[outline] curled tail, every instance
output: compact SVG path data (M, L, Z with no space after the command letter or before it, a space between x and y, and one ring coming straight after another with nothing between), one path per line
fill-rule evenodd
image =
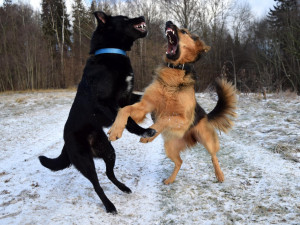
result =
M217 79L216 82L216 89L218 97L218 101L214 109L207 115L208 119L208 122L221 131L225 132L226 133L233 125L234 124L230 117L236 117L237 115L235 112L237 102L235 89L232 83L228 82L224 79Z
M40 163L45 167L53 171L56 171L64 169L70 166L71 164L71 163L68 156L66 149L66 147L64 146L61 153L57 158L51 159L44 156L39 156Z

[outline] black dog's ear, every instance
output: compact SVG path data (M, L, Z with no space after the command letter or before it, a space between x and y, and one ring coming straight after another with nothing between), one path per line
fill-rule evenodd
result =
M97 20L98 24L102 24L104 25L107 21L108 16L103 12L101 11L97 11L93 13L95 16Z

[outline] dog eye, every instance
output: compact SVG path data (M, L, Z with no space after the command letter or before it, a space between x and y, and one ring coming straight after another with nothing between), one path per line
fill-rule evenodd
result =
M188 33L184 30L181 30L182 35L183 34L187 34Z
M124 21L128 21L130 19L125 17L124 20Z

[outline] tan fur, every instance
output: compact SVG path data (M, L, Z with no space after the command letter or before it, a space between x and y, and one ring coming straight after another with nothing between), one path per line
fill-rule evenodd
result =
M125 107L120 110L114 123L109 132L109 139L113 141L121 137L129 116L137 122L141 122L147 113L154 113L155 117L155 123L150 127L157 131L156 136L149 138L141 138L141 142L146 143L152 141L161 133L164 139L164 145L166 154L175 164L174 170L171 176L163 182L167 184L173 183L182 164L180 156L180 152L194 145L198 142L202 143L207 150L211 155L212 160L218 181L223 182L224 176L220 168L216 154L220 148L217 134L215 128L226 132L233 124L228 116L235 116L235 93L231 84L223 80L216 81L221 91L228 102L228 106L223 114L211 120L206 116L194 125L195 111L196 103L194 87L195 82L191 75L186 75L183 70L169 68L165 66L158 69L157 76L152 83L146 89L141 101L135 104ZM192 38L191 34L184 35L178 31L180 51L180 56L176 61L172 61L166 58L165 61L175 64L182 64L195 61L199 53L208 51L210 47L205 45L199 38Z

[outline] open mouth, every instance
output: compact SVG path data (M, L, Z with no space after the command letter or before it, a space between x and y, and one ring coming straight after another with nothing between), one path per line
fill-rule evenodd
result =
M147 32L146 25L146 23L144 22L142 22L136 25L134 25L134 28L139 31L143 33L146 32Z
M166 32L165 34L167 38L168 43L167 50L166 54L170 56L174 56L176 54L178 46L178 41L177 34L175 30L169 27L167 29L166 27Z

